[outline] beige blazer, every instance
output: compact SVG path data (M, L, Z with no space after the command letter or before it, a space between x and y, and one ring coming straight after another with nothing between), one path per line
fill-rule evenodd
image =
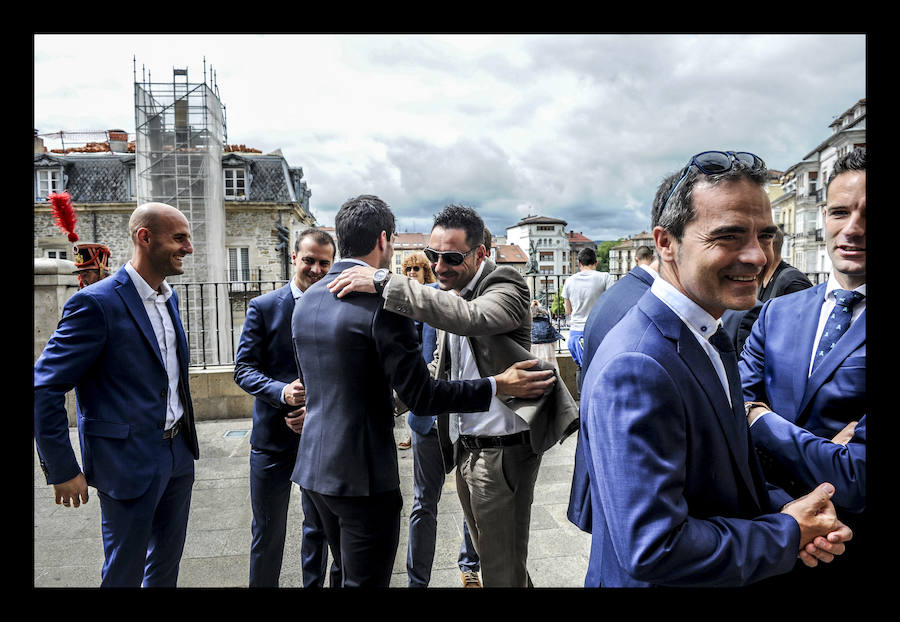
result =
M388 310L428 324L437 329L437 347L430 367L432 375L437 378L449 379L447 332L465 336L468 340L481 377L496 375L516 362L536 358L530 353L531 339L530 292L522 276L510 267L498 267L491 259L485 259L484 270L473 292L465 299L452 292L424 286L413 279L393 277L387 290L384 307ZM557 382L541 397L536 399L500 398L530 427L532 448L538 453L542 453L578 429L578 406L559 376ZM446 470L450 472L455 464L455 447L451 448L447 431L448 415L438 416L438 431L441 438ZM541 360L535 369L554 369Z

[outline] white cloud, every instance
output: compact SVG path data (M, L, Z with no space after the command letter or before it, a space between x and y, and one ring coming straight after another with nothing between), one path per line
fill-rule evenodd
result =
M379 193L394 208L400 223L423 227L446 200L476 205L491 229L501 231L529 212L556 216L595 239L625 236L648 228L650 202L660 180L701 149L736 148L755 152L780 171L799 160L829 135L828 122L865 96L865 36L858 35L348 35L39 35L35 36L35 127L43 132L122 128L133 133L133 55L138 82L149 72L154 82L172 81L172 67L188 67L190 80L196 83L214 71L227 116L228 140L268 151L280 148L292 166L302 166L311 191L311 207L322 224L333 224L333 215L344 200L359 193Z

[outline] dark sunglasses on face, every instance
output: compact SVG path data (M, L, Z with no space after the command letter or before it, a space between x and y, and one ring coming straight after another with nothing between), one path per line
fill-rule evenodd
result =
M413 271L417 272L420 270L420 266L415 265L413 266L407 266L405 269L406 272Z
M431 263L436 263L442 259L447 264L451 266L457 266L463 263L468 256L474 252L475 248L469 249L467 252L463 253L456 251L437 251L429 247L426 247L423 252Z
M690 160L684 169L680 179L673 187L668 194L665 202L664 210L671 197L686 177L692 166L696 166L703 174L710 175L724 173L732 168L734 162L738 161L752 169L762 169L766 167L765 163L760 157L748 152L718 151L706 151L692 156Z

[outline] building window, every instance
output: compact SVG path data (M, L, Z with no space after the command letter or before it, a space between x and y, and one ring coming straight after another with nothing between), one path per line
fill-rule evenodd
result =
M133 167L129 167L129 176L130 192L130 196L133 200L137 196L137 192L136 167L132 166Z
M228 259L229 281L250 281L249 250L246 246L238 248L232 247L228 249Z
M224 171L224 185L226 198L245 198L245 170L242 168L226 168Z
M37 199L46 200L49 194L62 191L61 176L61 171L56 169L37 170Z
M47 258L62 259L64 260L67 259L67 251L63 250L47 250Z
M541 251L539 255L539 260L543 262L546 261L550 261L550 262L554 261L554 254L553 252L549 252Z

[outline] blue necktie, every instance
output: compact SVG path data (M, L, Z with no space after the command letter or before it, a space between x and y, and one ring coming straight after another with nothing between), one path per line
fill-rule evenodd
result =
M814 371L839 339L847 330L851 324L852 312L853 307L865 297L861 294L851 290L834 289L835 305L827 320L820 339L814 360L812 370Z

